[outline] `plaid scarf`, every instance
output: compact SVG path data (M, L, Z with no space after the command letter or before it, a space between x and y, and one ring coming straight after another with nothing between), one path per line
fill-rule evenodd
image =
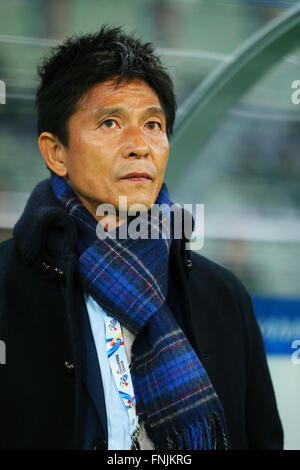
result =
M132 346L130 368L134 389L139 423L144 422L145 428L156 449L196 450L203 449L228 449L228 442L224 415L221 403L205 370L195 352L165 302L168 288L168 257L172 238L168 232L171 225L170 202L166 185L164 182L156 201L163 210L147 224L148 238L142 236L138 239L118 237L120 227L116 229L114 238L99 239L96 234L97 221L82 204L64 179L53 174L51 181L54 193L77 223L79 232L78 249L78 271L82 286L108 314L115 318L136 336ZM159 236L153 238L153 233Z

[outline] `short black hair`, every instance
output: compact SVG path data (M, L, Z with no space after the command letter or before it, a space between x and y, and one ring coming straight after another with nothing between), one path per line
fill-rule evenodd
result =
M98 33L69 37L60 44L52 48L48 57L44 58L38 68L38 73L40 81L36 96L37 120L38 135L45 131L53 133L64 146L68 146L68 120L76 112L78 101L96 84L118 76L117 85L123 81L139 78L147 83L157 94L166 117L166 130L169 137L172 133L176 110L176 102L172 80L156 54L151 43L143 43L132 34L125 34L120 27L112 27L104 24Z

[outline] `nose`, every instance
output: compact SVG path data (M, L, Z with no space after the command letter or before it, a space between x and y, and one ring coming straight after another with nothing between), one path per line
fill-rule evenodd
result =
M135 126L128 129L125 137L125 143L123 153L124 157L128 158L129 157L136 157L140 158L149 156L150 150L149 146L145 140L139 127Z

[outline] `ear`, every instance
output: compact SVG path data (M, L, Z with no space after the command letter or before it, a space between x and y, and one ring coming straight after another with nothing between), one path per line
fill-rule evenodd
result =
M67 174L66 159L65 148L60 142L58 138L51 133L47 132L42 132L39 137L38 142L39 148L42 155L49 169L58 175L63 177L68 175Z

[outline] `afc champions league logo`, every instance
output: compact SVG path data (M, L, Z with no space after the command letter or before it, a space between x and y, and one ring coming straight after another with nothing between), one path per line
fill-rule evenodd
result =
M121 377L120 381L120 385L122 388L126 388L128 385L128 376L127 374L123 374Z
M116 331L117 329L115 325L116 325L116 320L112 319L111 320L109 324L109 327L110 331Z
M124 345L124 343L122 340L122 333L120 332L113 337L115 338L107 338L106 341L109 345L110 347L107 352L108 352L108 357L109 357L115 353L118 350L121 345ZM118 361L118 357L116 356L117 361Z
M125 405L127 409L131 409L135 412L134 413L136 412L135 407L135 399L134 395L132 396L129 394L122 391L120 391L120 394L123 399L126 400L126 404ZM126 388L128 386L129 382L126 380L128 380L128 376L125 372L125 374L123 374L120 380L120 385L122 388Z
M109 345L108 353L108 357L110 357L118 350L121 345L125 345L122 339L122 332L118 330L117 324L117 320L111 319L108 325L110 331L114 333L114 337L112 338L106 338L106 343L110 344Z
M122 391L120 391L120 395L122 398L122 399L126 401L126 405L125 405L127 409L132 409L134 412L135 414L135 397L130 395L129 394Z

